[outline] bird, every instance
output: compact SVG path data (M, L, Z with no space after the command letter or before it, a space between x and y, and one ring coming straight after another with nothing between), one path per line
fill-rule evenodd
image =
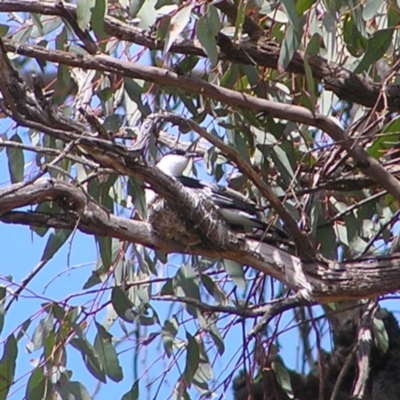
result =
M187 176L183 175L191 159L200 155L194 152L188 152L182 149L174 149L163 156L156 165L157 168L178 181L185 187L200 193L213 203L216 208L219 215L233 231L238 231L245 232L251 229L259 229L266 230L271 226L261 219L263 214L256 204L238 191L219 185L210 183ZM146 189L146 202L148 206L156 199L157 195L150 189ZM278 229L280 237L287 238L286 233Z

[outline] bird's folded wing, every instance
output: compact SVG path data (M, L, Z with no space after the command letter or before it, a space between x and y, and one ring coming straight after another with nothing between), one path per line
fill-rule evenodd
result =
M257 214L260 210L255 203L239 192L216 184L212 184L193 178L185 176L180 176L175 178L182 183L187 188L203 190L205 195L219 207L240 209L251 214Z

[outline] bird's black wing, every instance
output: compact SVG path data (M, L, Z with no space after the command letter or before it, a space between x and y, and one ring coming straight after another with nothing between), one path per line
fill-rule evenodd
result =
M254 215L257 215L260 211L255 203L242 194L232 189L215 184L210 184L191 177L183 176L179 176L175 178L186 187L193 189L205 190L207 194L216 206L226 208L239 209Z
M207 187L208 185L205 183L197 179L191 177L185 176L179 176L174 179L176 179L184 186L188 188L195 189L203 189Z
M238 191L222 186L216 184L212 184L190 177L184 176L180 176L175 178L183 185L188 188L196 190L204 190L207 197L219 208L223 208L242 211L254 217L254 221L259 222L261 229L270 228L272 232L277 232L278 236L286 239L288 237L285 232L278 228L270 227L270 225L263 221L263 214L256 204Z
M231 208L240 209L251 214L257 215L260 211L255 203L239 192L229 188L217 185L212 185L211 190L217 204L224 207Z

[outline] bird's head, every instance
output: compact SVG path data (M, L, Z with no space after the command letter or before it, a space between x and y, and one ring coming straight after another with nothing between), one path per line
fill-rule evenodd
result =
M159 169L169 176L176 177L181 176L188 165L191 158L199 156L199 154L194 152L189 152L182 149L175 149L165 154L159 161L156 165L158 169Z

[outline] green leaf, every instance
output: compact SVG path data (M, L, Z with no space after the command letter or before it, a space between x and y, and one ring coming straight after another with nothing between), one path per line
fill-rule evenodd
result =
M124 321L132 323L135 319L135 315L132 310L133 304L129 299L125 292L119 287L113 287L111 295L111 301L113 306L119 317L123 319Z
M380 159L382 157L386 155L387 150L394 148L398 144L400 136L400 118L396 118L387 125L382 132L383 134L379 136L367 150L369 154L376 159Z
M374 339L376 346L380 349L385 353L388 351L389 347L389 340L387 332L384 323L381 319L374 317L373 322L372 328Z
M39 15L35 13L34 13L31 14L33 24L34 22L35 27L37 30L38 31L36 35L34 29L31 34L33 38L36 38L40 36L44 36L45 34L43 30L43 26L41 20L40 15Z
M200 18L197 23L196 28L196 34L199 41L203 49L210 61L213 67L218 63L218 53L216 41L214 34L210 31L208 24L206 16Z
M30 40L31 35L32 30L33 32L33 25L30 24L18 30L17 31L12 37L13 40L18 43L24 43L28 41L29 38Z
M96 3L96 0L77 0L77 9L76 7L77 21L78 25L81 30L85 31L92 17L92 10Z
M142 6L137 14L137 17L141 19L140 20L139 28L143 29L143 30L147 31L153 26L157 19L157 13L155 7L154 7L157 1L155 0L145 0Z
M46 244L41 260L43 261L47 261L51 259L62 246L66 241L69 237L71 233L71 230L62 229L58 229L53 233L51 233L49 238Z
M114 114L112 115L108 115L104 120L103 126L106 131L109 131L113 133L117 133L120 129L122 125L122 118L120 115ZM111 104L112 106L112 101Z
M27 331L33 319L29 318L23 322L17 336L17 341L19 341L22 337L26 337L27 333Z
M290 160L286 152L277 144L272 147L271 159L272 158L282 176L282 177L287 184L293 184L294 172L291 165Z
M320 47L320 43L321 37L318 33L314 33L308 44L305 52L306 56L304 59L305 74L307 87L310 98L311 106L311 110L314 114L315 110L315 107L317 103L317 92L318 88L315 81L313 77L312 71L308 61L308 56L317 55L319 51Z
M281 362L277 361L278 362L272 362L271 366L273 371L274 371L277 379L278 383L285 392L286 394L290 399L294 398L293 390L291 385L290 376L288 371Z
M282 5L292 26L296 30L298 29L300 25L300 21L298 11L296 6L294 0L281 0Z
M96 236L96 240L98 244L100 252L101 258L105 271L109 271L110 268L112 264L112 239L113 238L109 237Z
M386 52L391 44L393 33L393 29L383 29L374 33L372 37L368 40L367 49L362 59L357 67L354 72L358 74L369 69L376 61L383 57Z
M10 335L4 345L4 349L3 356L0 362L0 400L6 400L9 391L14 381L15 370L16 366L16 361L18 353L17 342L14 335Z
M221 30L222 28L221 17L216 7L212 5L208 4L207 13L207 19L208 29L213 36L217 36L217 35Z
M171 18L168 31L166 36L165 41L163 52L164 54L168 53L168 52L172 45L178 37L182 32L189 22L191 14L192 8L193 10L194 5L190 4L180 9L172 18Z
M82 289L88 289L100 283L104 282L105 279L102 279L102 277L106 278L108 276L108 272L106 271L105 270L103 266L101 264L101 268L97 269L96 270L91 272L91 274L84 284Z
M202 273L201 272L200 277L201 281L204 286L209 294L215 299L218 304L226 304L228 303L228 299L227 299L225 294L217 285L214 280L207 275Z
M136 380L129 391L124 394L121 400L138 400L139 396L139 382L140 381Z
M200 359L200 353L199 346L195 338L187 332L186 335L187 340L186 355L186 364L184 373L186 384L191 385L194 376L198 368Z
M69 384L69 389L71 394L78 400L92 400L92 398L89 393L85 386L80 382L74 381L70 381Z
M305 13L304 12L310 9L315 2L316 4L316 0L298 0L296 4L296 9L297 15L301 15Z
M213 372L206 352L203 345L200 344L200 360L199 365L192 381L192 384L196 386L197 390L198 388L202 394L207 393L209 389L207 384L214 379Z
M174 283L173 279L169 278L167 278L164 285L162 286L161 291L160 290L161 295L174 295Z
M209 323L207 329L213 341L217 347L218 352L221 356L224 353L225 349L225 344L220 332L216 324L214 323Z
M8 166L10 174L11 182L14 183L22 182L24 178L24 169L25 165L24 156L22 149L17 148L7 147L6 152L8 159ZM18 143L22 143L22 141L18 134L14 134L9 140Z
M278 61L278 71L281 72L285 71L292 59L294 54L298 48L302 34L302 32L297 32L296 34L295 28L291 25L289 25L286 30L285 37L282 44Z
M66 373L62 373L60 379L57 384L56 392L60 394L57 398L72 400L93 400L86 388L82 383L74 381L70 381L70 376Z
M42 399L45 392L46 384L44 373L44 367L38 367L33 370L29 378L28 383L26 387L25 400L33 400Z
M40 320L38 324L33 333L32 341L26 346L28 351L31 352L37 350L43 346L47 337L54 328L53 316L50 312L46 317Z
M356 27L352 18L350 16L344 20L343 29L343 38L347 48L351 55L355 57L360 57L365 51L367 47L368 41L367 39L363 37Z
M150 115L151 111L147 103L145 106L143 103L142 96L145 89L145 85L143 81L138 79L125 78L124 83L124 88L126 93L130 100L137 104L137 106L143 115L144 116Z
M120 382L123 378L123 372L121 367L119 363L118 357L114 347L112 344L112 335L108 333L102 325L96 322L96 326L98 332L95 338L94 344L94 348L99 356L102 364L108 377L115 382Z
M328 258L334 258L337 253L337 247L336 237L334 229L330 226L326 226L322 228L318 228L316 236L315 236L321 245L320 250L323 255ZM323 221L318 221L321 223ZM318 207L319 209L319 204Z
M226 133L230 145L235 148L240 155L243 159L245 161L250 164L249 149L249 144L246 140L244 134L244 132L238 131L235 129L227 129ZM216 152L215 155L217 154Z
M176 296L181 297L189 297L196 300L200 301L199 280L194 269L188 264L184 264L178 271L173 280ZM186 308L189 313L193 316L197 318L198 311L196 307L186 304Z
M242 35L244 20L245 22L246 12L246 4L248 4L244 1L239 1L238 4L237 11L237 15L235 23L235 30L234 34L233 41L237 41Z
M243 266L235 261L224 259L223 261L224 267L226 271L233 281L238 287L239 288L244 291L246 288L246 282L244 278L244 275Z
M91 25L97 37L98 41L102 41L107 38L107 34L104 31L104 19L107 14L108 4L107 0L95 0L95 6L92 10L91 21Z
M106 384L106 377L104 367L101 362L100 358L93 346L80 334L80 337L72 339L70 343L76 349L80 352L83 360L89 372L97 379Z
M10 26L5 24L0 24L0 37L5 37L7 35L8 31L10 28Z
M174 315L170 320L166 320L162 329L162 335L163 345L166 352L169 358L173 353L174 341L179 329L179 324L177 319Z
M147 209L145 195L143 188L143 182L133 177L129 177L128 184L128 193L132 198L135 208L142 217L143 218L147 218Z

